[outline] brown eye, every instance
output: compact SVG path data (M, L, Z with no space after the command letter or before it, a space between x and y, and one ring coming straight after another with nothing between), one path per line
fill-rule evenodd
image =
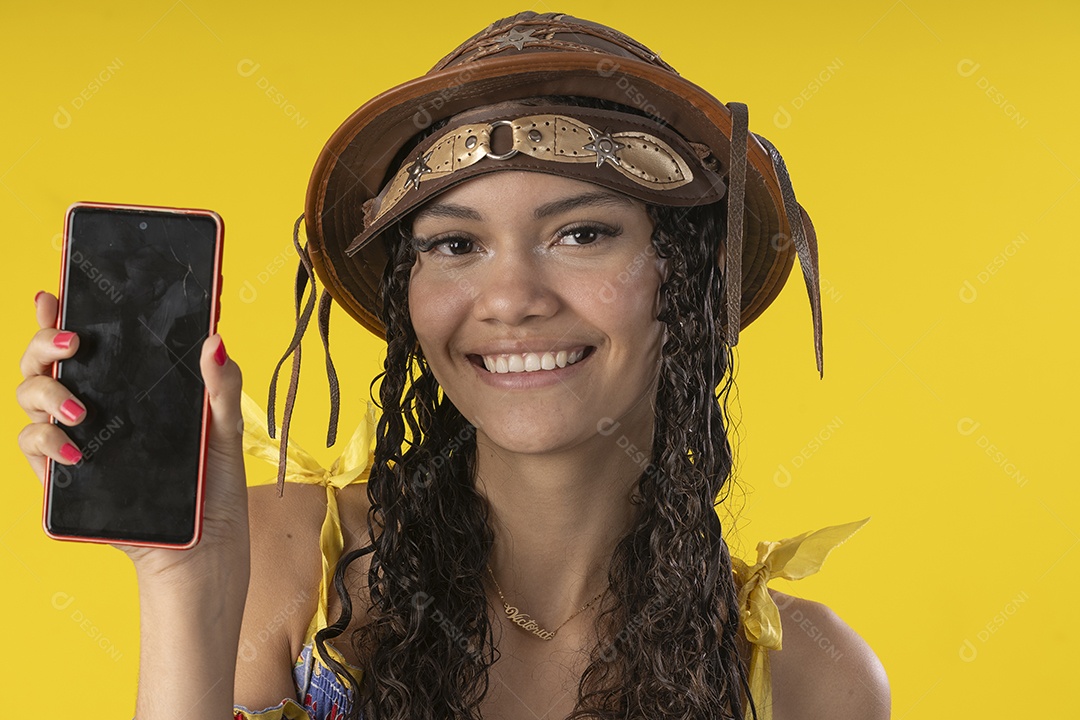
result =
M568 238L578 245L588 245L594 243L602 237L612 237L619 234L619 229L593 224L588 224L568 228L560 233L560 239L564 239Z
M595 241L599 235L598 231L591 229L577 229L570 232L568 235L580 244L587 244Z
M467 254L472 251L473 247L472 241L466 238L460 237L454 237L439 241L435 247L444 248L447 254L456 255L462 255Z
M457 256L469 254L474 248L474 244L472 240L463 236L451 236L449 237L437 238L432 240L416 241L416 248L418 252L427 253L433 250L437 250L437 254L449 256Z

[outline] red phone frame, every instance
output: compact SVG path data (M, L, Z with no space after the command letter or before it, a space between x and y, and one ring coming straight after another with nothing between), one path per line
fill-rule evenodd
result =
M56 328L62 330L64 321L64 296L66 289L67 266L72 215L77 209L88 208L119 210L153 211L177 215L208 217L215 222L216 228L213 279L216 287L211 290L210 324L207 335L215 334L220 316L220 299L223 277L221 269L224 235L224 220L212 210L159 206L82 201L74 203L66 209L59 284L59 301ZM156 547L183 550L195 547L201 539L205 498L205 467L208 444L208 432L211 416L208 394L204 386L200 451L196 497L195 533L190 541L180 544L144 541L119 541L112 539L58 534L49 530L47 523L53 463L52 458L46 456L42 526L47 537L59 540L142 547ZM58 378L58 363L53 363L52 378Z

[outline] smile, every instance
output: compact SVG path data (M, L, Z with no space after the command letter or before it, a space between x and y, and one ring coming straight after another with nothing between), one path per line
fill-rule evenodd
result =
M576 363L594 349L590 346L568 351L562 350L555 352L484 355L470 355L475 365L478 359L490 373L497 374L528 373L563 368Z

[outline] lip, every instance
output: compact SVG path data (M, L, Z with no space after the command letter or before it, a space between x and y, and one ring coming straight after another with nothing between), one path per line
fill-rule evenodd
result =
M467 355L467 360L480 380L490 386L506 390L519 390L540 388L563 383L577 373L581 367L589 362L596 350L595 346L578 344L570 346L559 347L538 352L555 352L562 350L586 349L585 355L576 363L559 368L529 372L507 373L491 373L483 365L481 353L471 353ZM484 354L512 354L538 351L529 349L513 350L502 346L497 352L488 347Z

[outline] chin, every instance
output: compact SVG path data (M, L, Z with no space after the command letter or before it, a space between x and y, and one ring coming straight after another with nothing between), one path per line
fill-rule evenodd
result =
M480 427L480 431L484 434L486 442L498 450L525 455L534 455L561 451L577 445L583 439L580 433L573 433L567 426L546 428L540 428L520 418L504 419L498 424L490 424L486 427Z

